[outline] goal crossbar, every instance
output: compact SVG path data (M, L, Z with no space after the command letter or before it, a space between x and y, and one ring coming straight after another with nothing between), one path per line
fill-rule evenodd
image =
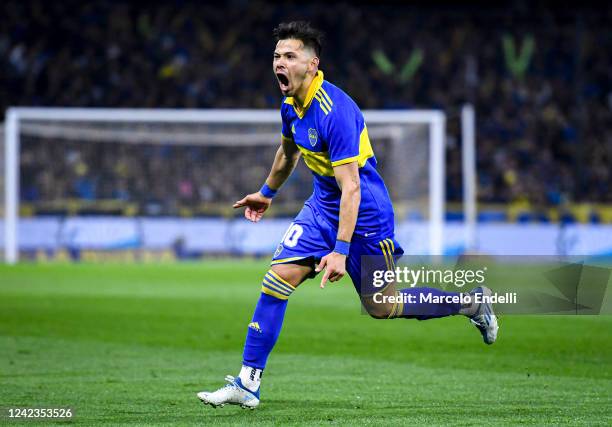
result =
M9 265L18 262L18 255L19 167L20 131L21 121L28 120L77 122L164 123L203 123L236 124L278 123L280 129L280 115L278 110L216 109L195 110L183 109L129 109L95 108L66 108L12 107L6 110L5 126L5 260ZM440 110L363 110L366 123L379 125L390 124L426 124L429 128L429 249L430 255L441 255L443 250L443 235L445 190L444 143L446 123L446 115Z

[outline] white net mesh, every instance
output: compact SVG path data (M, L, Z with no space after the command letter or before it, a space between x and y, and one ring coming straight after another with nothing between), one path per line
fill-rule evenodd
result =
M223 111L43 109L20 110L17 127L20 144L18 170L20 186L19 199L20 221L16 231L20 255L46 257L40 252L95 250L107 251L176 249L191 254L263 254L273 250L287 223L300 209L312 191L312 175L302 161L283 187L266 217L273 220L257 227L247 227L242 220L232 221L243 214L232 209L233 202L248 193L257 191L265 180L280 142L280 118L277 111ZM395 207L397 222L416 221L423 224L417 228L398 227L398 233L416 237L420 250L427 250L427 242L435 233L419 234L436 221L431 187L432 167L430 160L432 141L441 141L443 122L436 127L430 117L440 113L417 112L409 120L390 113L377 111L365 113L368 131L378 162L378 169L386 183Z
M90 214L94 212L135 215L188 215L227 214L232 202L248 192L256 191L267 175L279 143L279 127L277 123L248 124L206 123L147 123L27 121L20 123L21 157L20 179L22 203L26 211L37 214ZM427 218L428 185L429 129L427 124L390 124L369 124L369 132L381 172L400 216L409 213L416 217ZM273 214L291 215L297 212L312 190L310 172L301 161L298 167L275 200Z

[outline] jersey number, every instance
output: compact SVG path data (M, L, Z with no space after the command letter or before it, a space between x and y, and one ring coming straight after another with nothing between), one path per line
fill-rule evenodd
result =
M300 237L303 233L303 227L298 224L291 224L291 225L285 234L283 238L283 244L288 247L295 247L297 244Z

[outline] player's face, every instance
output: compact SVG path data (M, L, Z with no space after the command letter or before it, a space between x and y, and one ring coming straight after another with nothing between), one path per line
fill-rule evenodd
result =
M286 39L284 40L279 40L274 51L273 70L277 78L280 89L284 96L294 96L299 92L310 72L312 75L316 70L317 60L312 50L304 47L302 41L293 39Z

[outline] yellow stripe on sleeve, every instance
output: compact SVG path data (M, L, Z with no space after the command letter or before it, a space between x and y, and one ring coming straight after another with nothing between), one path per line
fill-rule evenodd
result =
M317 99L325 105L327 109L331 111L332 107L332 103L327 101L323 95L322 96L321 92L319 92L314 96L317 96Z
M374 156L366 126L365 125L360 135L359 148L359 154L356 156L354 156L344 159L337 160L331 163L332 167L341 165L352 162L357 161L359 167L363 167L369 158Z
M359 156L355 156L340 160L332 162L332 167L334 167L350 163L358 161L360 156L358 155Z
M319 105L320 107L326 115L330 112L330 107L325 104L318 93L316 95L315 93L315 98L319 101Z
M320 89L320 91L323 95L329 104L329 105L333 105L333 103L331 99L327 93L322 86Z

